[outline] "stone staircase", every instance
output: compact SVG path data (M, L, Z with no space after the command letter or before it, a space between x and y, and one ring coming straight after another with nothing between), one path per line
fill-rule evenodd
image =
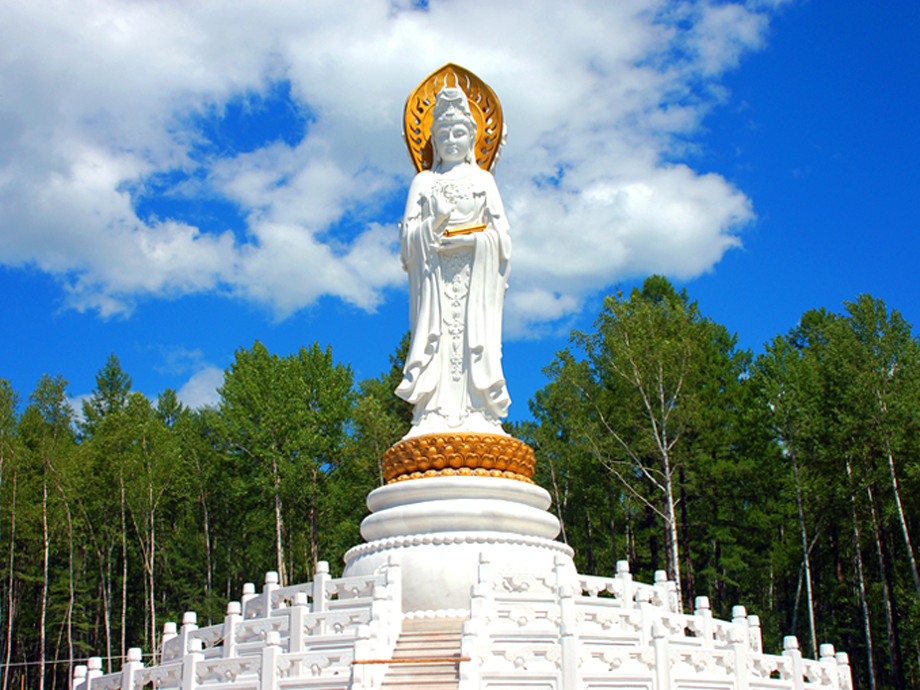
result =
M461 659L461 635L459 630L437 631L405 631L400 634L392 658L403 662L391 663L382 684L382 688L415 688L421 690L457 690L459 682L459 663Z

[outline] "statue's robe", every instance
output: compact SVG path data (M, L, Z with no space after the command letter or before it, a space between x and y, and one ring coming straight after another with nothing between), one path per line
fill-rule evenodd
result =
M400 236L402 264L409 274L411 339L402 382L396 390L397 395L415 405L415 425L425 432L461 427L469 420L484 419L496 426L506 414L510 403L501 364L501 337L503 304L510 267L511 241L501 199L492 174L475 166L468 166L469 175L454 179L428 171L419 172L411 185ZM445 226L449 230L485 223L485 230L470 234L474 244L466 249L441 249L431 209L434 189L452 184L466 191ZM455 271L458 263L466 264L469 278L462 329L463 380L457 385L447 370L451 365L451 322L456 319L456 304L446 295L446 276Z

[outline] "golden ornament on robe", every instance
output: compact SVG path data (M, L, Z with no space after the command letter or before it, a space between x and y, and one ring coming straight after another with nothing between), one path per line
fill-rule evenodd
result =
M452 63L448 63L428 76L412 93L407 100L404 115L403 134L413 164L418 172L431 169L433 157L433 146L431 140L432 113L438 92L445 86L461 88L466 95L477 127L477 136L475 144L475 155L477 166L490 172L497 162L506 134L500 102L494 91L473 73Z

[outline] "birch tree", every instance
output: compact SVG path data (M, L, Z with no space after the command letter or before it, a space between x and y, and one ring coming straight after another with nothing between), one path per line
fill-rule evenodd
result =
M653 275L627 297L621 293L606 298L593 333L573 333L573 342L586 353L591 372L588 381L574 381L593 421L593 431L584 435L597 458L617 477L633 499L645 505L662 522L667 576L677 584L678 602L681 606L684 579L681 572L678 505L680 470L688 467L687 445L699 438L705 422L704 407L720 404L726 384L742 375L743 365L734 349L735 341L723 328L702 316L696 303L690 301L685 291L677 292L665 278ZM650 493L639 488L647 485Z

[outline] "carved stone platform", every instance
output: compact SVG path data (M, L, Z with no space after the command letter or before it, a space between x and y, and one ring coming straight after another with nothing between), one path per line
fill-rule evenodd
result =
M654 586L633 581L626 562L619 563L616 578L572 575L564 558L535 572L508 566L499 569L485 559L473 564L476 575L468 610L460 616L400 616L400 580L406 573L397 564L387 564L373 577L331 579L323 566L313 582L279 589L277 573L268 573L261 595L247 584L241 601L229 603L224 622L199 629L195 613L187 613L179 630L173 622L165 625L159 665L146 667L139 648L131 649L121 671L105 675L99 656L76 668L73 690L136 690L153 686L162 690L384 690L388 687L478 690L853 690L848 656L822 644L818 661L803 658L794 637L785 638L782 655L763 652L759 619L737 605L729 622L712 617L707 598L698 596L693 614L676 611L673 584L659 571Z
M374 491L367 497L372 514L362 522L361 531L367 543L352 548L345 556L345 575L350 577L371 575L388 562L400 563L403 574L403 611L415 615L436 615L440 611L469 611L471 586L477 582L477 564L484 558L500 567L511 566L540 571L552 570L559 557L572 575L576 573L570 546L554 541L560 529L558 519L547 511L551 498L544 489L529 483L491 476L437 476L415 481L395 482Z

